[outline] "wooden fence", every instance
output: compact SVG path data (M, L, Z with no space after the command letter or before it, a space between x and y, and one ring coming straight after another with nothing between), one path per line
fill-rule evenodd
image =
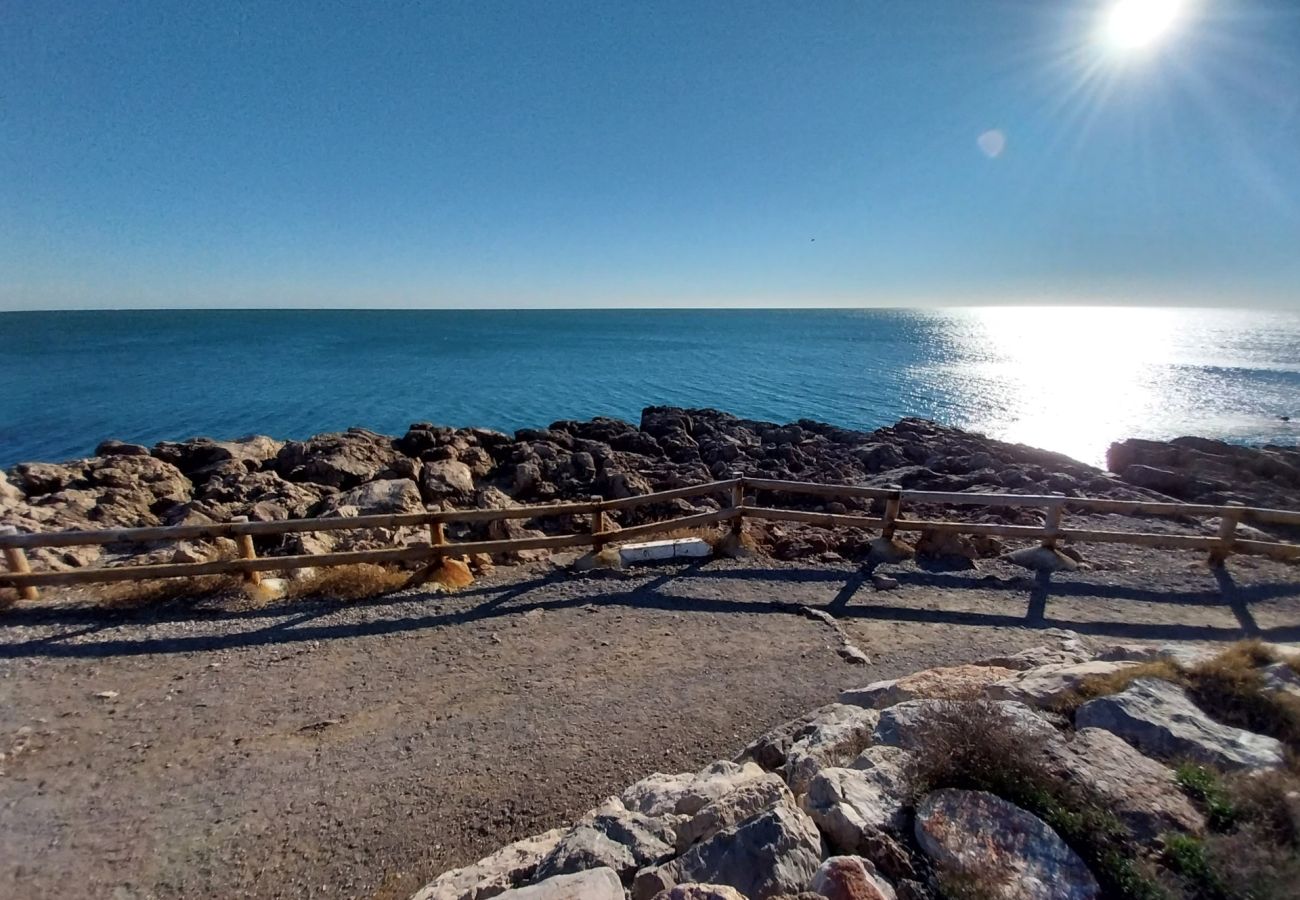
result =
M1300 545L1237 537L1238 524L1277 524L1300 527L1300 512L1228 504L1223 506L1040 495L922 491L777 480L738 475L730 479L620 499L514 507L253 522L243 519L229 523L23 534L10 526L0 531L0 542L9 572L0 572L0 584L17 588L25 599L38 599L37 587L238 573L255 582L262 572L363 563L434 562L446 556L588 546L598 551L608 543L726 522L739 534L745 519L804 523L828 528L845 527L878 530L889 539L899 532L942 532L1015 538L1053 547L1062 541L1120 543L1153 548L1204 550L1220 563L1231 553L1262 555L1283 560L1300 560ZM240 558L197 563L144 564L33 573L24 551L35 548L162 542L223 537L235 539ZM252 538L297 533L397 527L428 527L429 542L388 549L261 557L255 551ZM449 543L444 530L447 522L476 523L569 515L591 515L592 526L586 533ZM1067 528L1063 523L1066 508L1084 512L1164 517L1219 517L1218 535L1205 536ZM1030 526L903 518L904 503L926 506L1035 507L1046 510L1044 526ZM605 518L610 512L712 494L724 495L724 505L717 510L611 530ZM883 500L885 509L880 516L798 510L750 504L746 495L803 495L835 500Z

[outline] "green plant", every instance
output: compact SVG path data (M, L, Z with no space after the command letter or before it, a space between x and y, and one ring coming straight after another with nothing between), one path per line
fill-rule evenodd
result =
M1205 809L1210 827L1217 831L1227 831L1236 824L1237 812L1221 782L1217 773L1207 767L1194 763L1186 762L1179 765L1175 771L1176 781L1188 796L1200 803Z

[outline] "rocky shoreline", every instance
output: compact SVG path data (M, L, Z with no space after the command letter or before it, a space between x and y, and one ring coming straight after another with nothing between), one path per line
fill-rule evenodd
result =
M1246 644L1223 651L1186 646L1092 645L1066 631L1053 643L971 664L933 669L843 692L839 699L754 739L733 761L719 760L696 772L648 775L570 824L512 843L472 865L443 873L411 900L556 900L579 897L597 900L921 900L925 898L1004 898L1008 900L1089 900L1100 897L1282 897L1300 868L1293 844L1300 835L1300 783L1284 769L1294 745L1217 720L1195 702L1230 672L1239 696L1286 711L1293 729L1300 711L1300 657L1293 646ZM1233 791L1270 793L1269 813L1249 812ZM1236 835L1275 855L1231 860ZM1275 832L1254 832L1254 815L1290 821ZM1235 801L1242 806L1234 822L1225 821L1221 809ZM1207 794L1203 786L1221 777L1228 786Z
M997 491L1166 500L1300 507L1300 448L1245 448L1191 436L1166 443L1131 439L1110 447L1109 473L1057 454L913 418L867 433L803 419L785 425L742 419L714 409L645 408L638 425L608 418L555 422L547 429L522 429L511 435L486 429L414 424L399 438L356 429L290 442L259 435L231 442L200 438L148 447L107 440L93 457L61 463L20 463L0 476L0 523L29 532L214 523L241 516L257 521L457 508L497 508L559 500L625 497L731 477L736 472L771 478L951 491ZM118 546L37 550L31 554L34 567L55 570L128 561L202 561L231 551L219 541L154 547ZM258 552L271 555L376 548L428 539L418 529L375 529L357 532L306 534L259 540ZM756 536L761 547L782 558L832 553L851 558L861 550L861 535L821 535L816 528L765 528ZM527 525L518 521L452 528L450 538L511 537L578 530L587 526L575 517L558 517ZM716 508L720 500L701 498L624 510L612 518L617 526ZM808 498L782 496L781 505L840 512L872 508L870 503L812 503ZM975 558L1001 553L998 543L960 540L941 549ZM1011 509L984 515L983 521L1041 524L1041 512Z

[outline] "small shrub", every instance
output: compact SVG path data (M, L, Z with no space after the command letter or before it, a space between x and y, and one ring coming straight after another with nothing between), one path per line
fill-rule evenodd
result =
M159 606L184 600L191 601L241 594L243 587L241 576L227 574L150 580L134 582L128 581L107 583L90 587L88 591L98 604L111 609L128 610Z
M1135 680L1143 678L1156 678L1181 684L1185 683L1183 672L1175 663L1165 660L1157 660L1126 667L1106 675L1097 675L1084 679L1078 686L1055 703L1054 708L1062 714L1070 714L1086 701L1122 692Z
M1235 825L1237 818L1237 811L1223 786L1217 773L1207 767L1193 763L1183 763L1177 767L1175 774L1177 782L1187 794L1205 808L1210 828L1219 831L1226 831Z
M908 776L914 796L945 786L993 793L1042 818L1088 863L1107 896L1137 900L1160 900L1168 895L1135 858L1136 845L1129 830L1107 809L1103 800L1089 795L1082 785L1065 779L1051 771L1037 745L1040 739L1026 733L994 703L984 700L943 702L923 726ZM962 880L951 897L968 897L971 886Z
M1186 671L1186 677L1192 697L1199 706L1216 719L1247 730L1272 736L1283 742L1293 751L1300 751L1300 701L1288 694L1263 690L1264 683L1258 667L1275 661L1273 653L1259 642L1249 641L1235 644L1213 658Z
M407 586L410 580L410 574L371 563L360 563L316 569L305 579L290 583L285 595L286 599L323 598L341 600L360 600L392 592Z

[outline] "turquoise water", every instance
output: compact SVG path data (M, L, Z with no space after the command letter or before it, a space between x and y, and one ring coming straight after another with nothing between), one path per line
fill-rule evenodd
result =
M1300 427L1278 417L1300 418L1300 315L1216 311L1000 308L946 311L813 310L587 311L159 311L0 313L0 467L24 460L59 460L88 454L105 437L149 444L199 435L228 438L256 432L294 439L355 425L400 435L412 420L512 429L601 414L636 420L645 405L712 406L750 417L784 421L807 417L865 430L917 415L1056 450L1096 464L1110 441L1129 436L1169 437L1191 433L1245 442L1297 443Z

